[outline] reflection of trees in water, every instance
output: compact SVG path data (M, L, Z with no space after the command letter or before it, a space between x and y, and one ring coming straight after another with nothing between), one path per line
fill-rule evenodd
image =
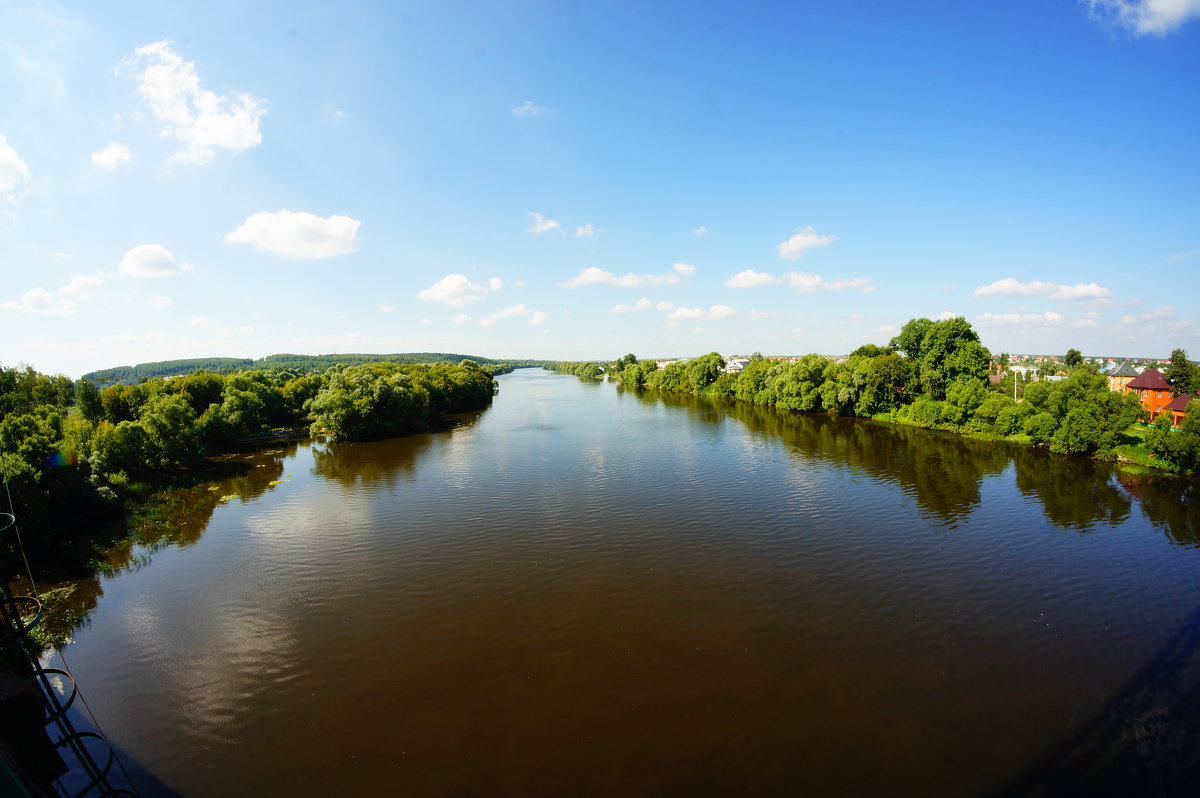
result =
M1058 526L1081 532L1089 532L1099 524L1115 526L1127 520L1130 514L1130 501L1113 482L1111 467L1088 459L1053 455L1042 450L1015 450L1014 457L1016 468L1016 485L1023 495L1037 499L1042 505L1047 518Z
M1194 546L1200 545L1200 481L1180 477L1174 478L1157 475L1134 474L1121 471L1116 478L1122 489L1135 498L1146 516L1154 526L1164 530L1170 538L1179 543Z
M754 430L782 439L790 456L806 460L815 459L866 473L877 479L898 484L926 511L947 523L961 520L980 503L980 485L985 476L1001 473L1011 459L1007 449L958 437L909 427L873 423L863 420L797 412L747 404L733 404L681 394L658 394L664 405L689 408L697 420L715 423L730 416Z
M896 482L916 499L920 507L947 522L958 521L979 504L982 477L1000 473L1011 462L1015 464L1017 490L1041 504L1047 519L1059 527L1085 533L1100 525L1118 525L1130 518L1132 494L1149 520L1177 542L1200 546L1200 482L1159 474L1136 476L1123 473L1114 482L1112 466L1087 459L1052 455L1045 451L972 440L955 435L899 425L891 425L697 397L688 394L627 390L623 392L643 403L689 409L691 418L702 423L717 423L727 416L784 441L792 455L819 459L860 470L880 479Z
M419 459L438 438L468 430L476 425L485 410L447 417L445 427L439 432L421 433L369 442L353 442L331 443L312 447L313 471L316 475L350 486L382 484L391 487L401 478L410 479Z

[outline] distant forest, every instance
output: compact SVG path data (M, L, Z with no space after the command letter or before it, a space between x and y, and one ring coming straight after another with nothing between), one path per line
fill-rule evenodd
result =
M306 355L285 353L269 355L259 359L221 357L181 359L142 363L134 366L120 366L87 373L82 378L99 384L134 383L157 377L183 376L202 371L220 374L230 374L246 370L283 369L305 372L322 372L335 365L355 365L368 363L387 362L410 364L427 364L444 362L457 363L467 359L483 365L507 364L514 368L544 366L547 360L500 360L461 354L425 353L370 354L338 354Z

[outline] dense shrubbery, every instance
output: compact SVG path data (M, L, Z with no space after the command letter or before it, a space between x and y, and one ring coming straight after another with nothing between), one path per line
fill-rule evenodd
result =
M639 362L630 354L608 367L610 375L628 386L712 396L783 409L885 419L924 427L995 437L1022 435L1059 453L1111 457L1126 428L1139 418L1140 406L1135 397L1110 391L1104 378L1088 365L1080 365L1062 382L1034 382L1026 386L1022 401L1014 401L1012 378L997 387L987 381L991 356L965 318L942 320L914 319L885 347L864 345L839 362L812 353L793 361L765 359L756 355L739 373L723 373L724 358L716 352L657 368L654 361ZM592 378L606 371L596 363L554 363L555 370Z
M313 431L325 431L335 440L383 436L422 428L440 414L486 407L495 391L491 371L466 359L461 364L405 365L386 363L334 367L321 374L303 374L281 369L248 371L226 376L201 372L178 378L97 389L93 382L40 374L32 369L0 369L0 459L28 545L42 561L62 559L46 550L69 540L77 530L120 519L122 501L143 496L175 472L204 464L206 456L227 450L239 441L261 436L273 428L312 422Z
M1177 429L1171 429L1170 413L1161 414L1154 422L1147 443L1148 448L1158 457L1180 470L1193 471L1200 469L1200 400L1193 400L1188 403L1183 421Z

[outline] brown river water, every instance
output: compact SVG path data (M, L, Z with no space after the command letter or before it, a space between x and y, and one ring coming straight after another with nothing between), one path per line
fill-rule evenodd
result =
M64 653L87 699L144 796L337 795L485 796L1185 794L1197 784L1200 657L1200 512L1195 481L1129 476L1108 466L910 428L633 392L534 369L502 376L494 405L442 432L367 443L302 443L243 455L245 475L202 488L225 500L198 502L175 544L152 551L144 565L103 578L97 606Z

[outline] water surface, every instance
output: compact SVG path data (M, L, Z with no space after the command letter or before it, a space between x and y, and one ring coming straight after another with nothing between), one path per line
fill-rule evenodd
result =
M906 428L630 392L530 370L502 376L496 403L444 432L369 443L306 443L246 456L248 474L213 488L230 499L196 512L175 546L155 552L147 566L105 580L98 606L65 654L101 723L150 786L190 795L436 795L899 794L983 795L1032 789L1110 791L1194 771L1200 556L1194 483L1129 478L1101 465Z

